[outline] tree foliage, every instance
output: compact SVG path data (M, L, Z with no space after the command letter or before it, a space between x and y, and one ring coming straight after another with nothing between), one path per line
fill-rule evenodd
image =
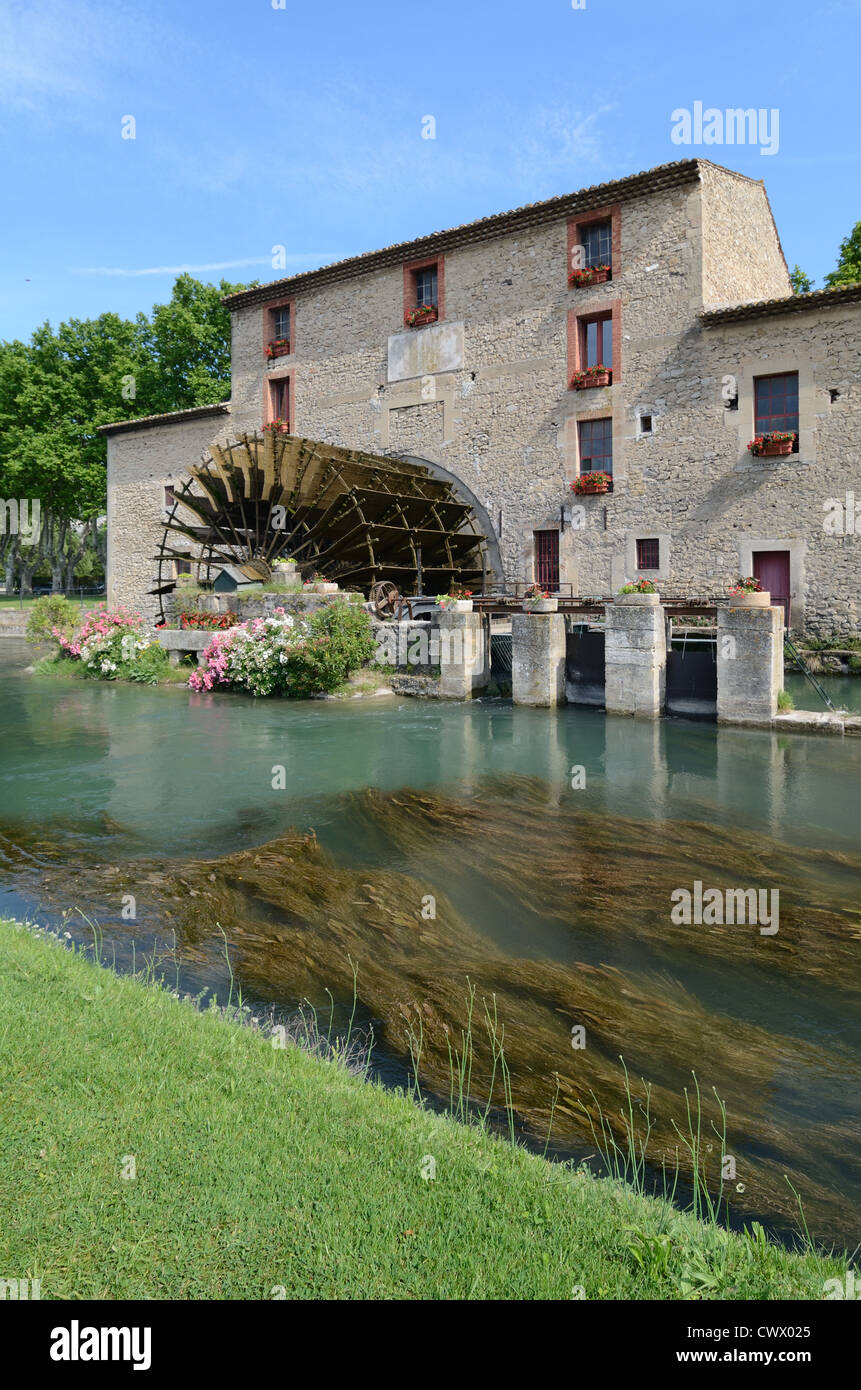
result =
M792 285L793 293L798 294L804 294L812 291L814 287L814 283L796 263L790 275L790 280Z
M222 281L218 286L203 284L185 273L177 278L169 301L131 321L109 312L89 320L70 319L54 331L48 322L35 330L29 343L0 341L0 499L39 499L43 530L32 546L23 535L13 535L0 511L0 561L5 562L7 586L19 580L27 591L35 568L46 562L51 566L55 590L70 582L73 569L88 549L104 549L104 528L98 524L105 511L107 441L97 428L113 421L216 403L230 394L230 316L221 297L246 287Z
M825 283L830 288L861 282L861 220L855 224L851 234L841 242L837 267L825 277Z

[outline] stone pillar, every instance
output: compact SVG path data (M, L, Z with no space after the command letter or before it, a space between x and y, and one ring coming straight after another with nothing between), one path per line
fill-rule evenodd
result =
M488 685L490 676L490 660L489 643L481 615L473 611L460 611L450 608L441 611L438 619L439 629L440 694L443 698L470 699L475 691L483 689Z
M665 708L667 647L665 620L658 594L637 594L618 595L612 604L606 605L605 652L605 707L608 712L651 718L659 718Z
M512 699L515 704L549 707L557 706L564 698L566 657L566 629L564 617L557 613L522 613L512 614Z
M784 614L781 606L755 606L741 599L735 607L732 599L728 606L719 606L717 617L717 716L720 723L770 723L777 713L777 702L784 680L783 629Z

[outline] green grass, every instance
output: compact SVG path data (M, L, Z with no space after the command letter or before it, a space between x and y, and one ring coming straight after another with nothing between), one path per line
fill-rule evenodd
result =
M844 1275L845 1263L786 1252L761 1237L732 1235L610 1181L546 1161L472 1126L431 1114L414 1102L295 1047L275 1049L261 1032L178 1000L165 990L122 976L21 926L0 922L0 1057L4 1118L0 1172L0 1270L6 1278L41 1278L43 1298L267 1299L283 1288L288 1298L528 1299L823 1298L823 1280ZM435 1181L422 1178L430 1157L436 1162ZM137 1177L121 1176L133 1154Z
M99 609L105 606L105 596L93 594L81 596L74 592L66 596L72 602L81 607L83 611ZM18 594L0 594L0 612L5 608L20 608L28 612L36 601L35 596L21 599Z

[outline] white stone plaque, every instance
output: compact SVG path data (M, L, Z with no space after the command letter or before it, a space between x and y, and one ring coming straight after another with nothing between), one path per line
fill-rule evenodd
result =
M407 380L460 369L463 365L464 322L443 322L393 335L388 338L388 382Z

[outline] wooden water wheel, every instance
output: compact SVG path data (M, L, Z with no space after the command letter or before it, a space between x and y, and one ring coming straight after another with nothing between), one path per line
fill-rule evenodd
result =
M452 582L474 588L483 574L484 537L471 506L456 494L453 483L436 477L424 466L292 436L268 427L261 434L243 435L222 446L213 446L174 489L175 502L163 530L153 591L162 600L174 589L176 561L191 561L201 583L211 583L223 566L235 566L250 580L269 580L275 559L293 557L303 575L316 572L348 589L367 591L384 580L402 593L414 591L419 573L432 593L447 591Z

